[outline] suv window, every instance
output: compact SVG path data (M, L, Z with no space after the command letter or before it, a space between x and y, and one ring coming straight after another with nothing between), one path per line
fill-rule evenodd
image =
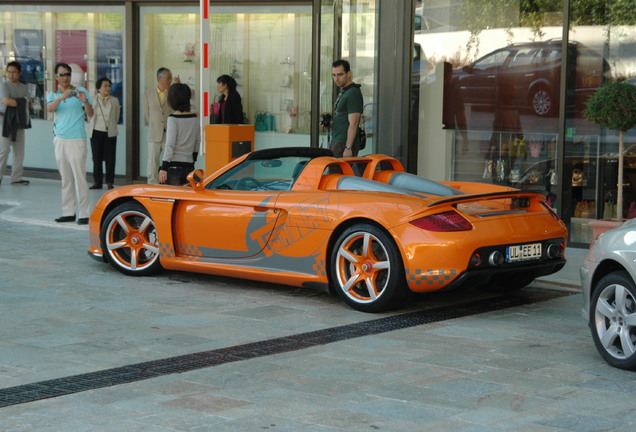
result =
M526 66L532 63L534 63L534 59L537 53L537 48L522 48L517 51L514 55L509 65L511 67L517 67Z
M485 70L502 66L510 55L510 50L502 50L496 52L481 59L474 63L473 69L477 70Z

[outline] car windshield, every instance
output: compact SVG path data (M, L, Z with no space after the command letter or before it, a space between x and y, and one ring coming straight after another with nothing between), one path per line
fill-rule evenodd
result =
M209 189L219 189L249 191L262 191L271 190L275 191L290 190L307 163L312 158L303 156L291 156L271 159L248 159L224 173L206 186Z

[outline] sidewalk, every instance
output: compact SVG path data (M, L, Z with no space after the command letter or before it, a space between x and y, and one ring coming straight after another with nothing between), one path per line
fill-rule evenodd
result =
M29 178L31 184L27 186L6 184L0 184L0 207L9 207L0 209L0 220L7 220L43 226L54 226L59 228L81 230L88 230L87 226L81 226L71 223L57 223L53 220L61 215L60 204L60 182L56 180ZM580 290L579 268L587 249L575 248L567 248L566 253L567 262L564 268L557 273L539 278L533 285L554 289ZM102 190L89 190L91 205L95 204L100 197L106 192L106 187Z

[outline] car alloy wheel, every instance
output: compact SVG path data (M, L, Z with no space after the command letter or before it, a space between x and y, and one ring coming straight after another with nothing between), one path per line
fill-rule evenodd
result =
M600 354L610 365L623 369L636 369L636 286L627 272L619 271L604 276L596 285L592 297L590 312L591 331L595 345Z
M159 248L156 227L146 209L137 202L128 202L118 206L109 213L102 226L102 241L103 247L113 267L125 274L132 275L149 275L157 272L161 267L159 261Z
M544 88L540 88L533 92L532 102L531 100L533 110L536 115L543 116L547 116L551 114L553 109L553 103L552 98L549 92Z
M344 231L338 238L332 250L330 271L331 275L331 280L340 296L353 308L365 312L380 312L396 306L400 300L406 297L407 291L402 260L396 245L387 233L373 225L367 224L359 224L351 227Z

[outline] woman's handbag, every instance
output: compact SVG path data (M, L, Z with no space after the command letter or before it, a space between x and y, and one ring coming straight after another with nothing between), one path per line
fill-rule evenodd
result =
M210 115L210 124L219 124L221 120L220 117L220 102L213 102L211 105L210 110L211 114Z

